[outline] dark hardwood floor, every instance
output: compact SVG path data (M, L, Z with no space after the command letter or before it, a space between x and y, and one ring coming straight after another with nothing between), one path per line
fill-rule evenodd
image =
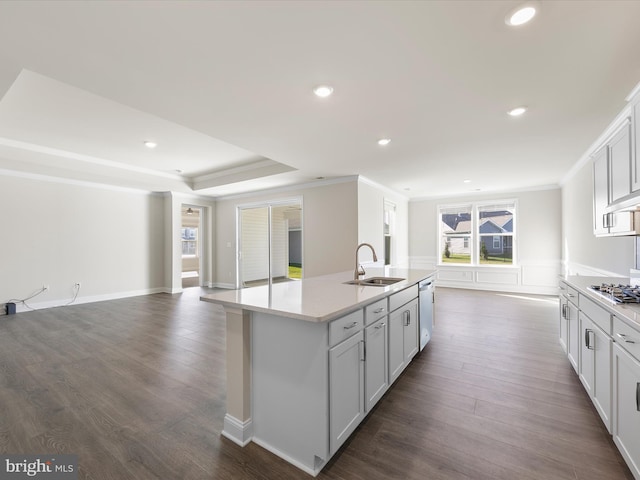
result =
M197 300L206 289L192 288L179 295L160 294L91 304L70 306L0 317L0 453L69 453L78 454L80 479L302 479L311 477L252 443L242 449L220 435L225 411L225 322L222 308ZM431 343L413 362L317 478L353 480L398 479L533 479L633 479L558 343L557 298L438 288L436 294L436 325Z

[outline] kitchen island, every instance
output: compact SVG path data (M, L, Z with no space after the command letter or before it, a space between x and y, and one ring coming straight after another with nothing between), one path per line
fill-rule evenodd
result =
M226 311L227 331L227 409L222 435L243 446L253 441L310 474L316 476L418 352L418 283L435 275L435 270L392 269L371 269L366 277L402 279L388 286L357 285L347 284L353 278L354 272L348 272L205 295L201 300L222 305Z

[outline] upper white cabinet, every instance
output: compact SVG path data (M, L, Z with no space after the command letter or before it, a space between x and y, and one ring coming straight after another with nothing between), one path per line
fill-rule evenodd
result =
M640 174L639 170L640 156L640 101L633 106L632 115L633 119L634 119L632 131L632 152L631 152L633 161L632 162L632 191L636 192L640 190Z
M640 235L640 210L635 209L640 206L640 154L638 146L640 139L640 83L627 98L630 103L619 115L602 136L602 142L591 156L593 164L594 208L594 232L595 236L622 235Z
M622 124L608 142L593 154L594 215L594 232L595 236L620 235L640 235L640 216L636 212L623 209L631 203L640 203L640 192L632 192L633 176L637 170L633 146L633 140L635 124L632 117L627 117ZM620 205L621 211L615 211L615 205Z
M610 194L609 203L613 204L631 194L631 164L632 160L631 137L631 130L632 122L630 117L625 119L619 130L608 143L606 147L609 152L610 188Z

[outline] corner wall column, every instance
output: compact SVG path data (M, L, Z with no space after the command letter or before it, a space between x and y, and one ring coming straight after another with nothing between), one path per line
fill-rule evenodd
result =
M253 429L251 415L251 353L250 346L251 312L243 310L225 307L226 319L226 345L227 407L222 434L239 445L244 446L251 441Z

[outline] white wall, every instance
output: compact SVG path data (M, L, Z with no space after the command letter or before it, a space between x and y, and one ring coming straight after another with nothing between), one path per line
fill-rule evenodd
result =
M0 271L0 302L15 298L23 299L47 284L51 288L28 303L35 307L54 306L66 303L73 298L73 285L78 281L81 285L78 302L90 301L163 291L164 267L163 255L164 247L164 200L162 196L129 190L98 188L89 185L62 183L30 177L0 175L0 251L2 255Z
M565 272L570 274L616 276L629 277L629 268L634 268L634 249L635 237L595 237L593 233L593 199L592 166L591 162L587 162L574 176L563 185L562 192L562 207L563 211L562 232L562 245L563 265Z
M438 284L467 288L553 294L557 293L557 277L560 272L561 254L561 214L562 210L560 189L505 193L489 195L476 195L463 197L431 199L411 201L409 205L409 245L410 263L413 268L439 268ZM437 206L442 205L472 202L515 199L518 203L516 241L518 265L512 268L484 266L472 267L437 265L439 255Z
M238 206L294 198L302 198L303 244L303 275L309 277L349 270L353 267L353 256L358 240L358 204L357 181L353 179L339 183L320 183L316 186L244 195L219 200L216 205L216 286L227 288L234 288L236 284L236 212Z

